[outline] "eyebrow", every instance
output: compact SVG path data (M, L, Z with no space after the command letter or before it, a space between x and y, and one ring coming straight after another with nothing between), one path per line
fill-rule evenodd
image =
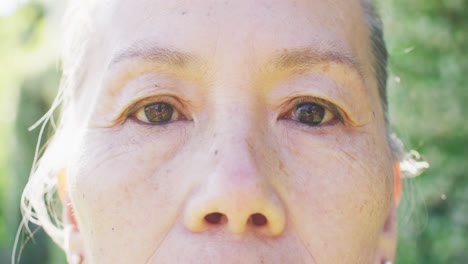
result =
M272 59L268 61L264 66L268 69L281 70L309 70L318 65L326 63L333 62L347 66L355 70L363 81L364 76L359 63L355 56L348 52L332 50L332 47L325 49L319 49L311 47L285 49L282 53L273 55ZM129 46L120 52L110 61L109 68L123 61L134 59L136 58L176 68L184 68L195 61L199 61L198 56L191 53L174 50L162 47L147 41L141 41Z
M327 63L332 62L345 65L355 70L362 79L364 76L361 69L361 66L355 56L349 53L344 52L340 52L329 49L330 50L318 50L314 48L296 48L284 52L275 56L270 64L275 68L286 69L309 69L319 64Z
M177 68L183 68L191 62L196 61L195 56L191 55L191 54L157 46L158 45L152 45L149 43L144 41L132 45L119 52L111 61L109 65L109 68L123 61L134 59L136 58L145 60L170 66L173 66Z

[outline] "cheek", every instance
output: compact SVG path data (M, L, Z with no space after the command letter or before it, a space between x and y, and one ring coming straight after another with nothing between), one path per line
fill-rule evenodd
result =
M289 190L286 196L294 228L298 228L298 235L307 243L311 250L320 248L326 250L311 253L324 258L321 262L318 258L316 262L339 263L349 263L342 259L330 260L330 256L337 256L336 251L343 252L340 258L347 255L351 264L361 256L371 256L388 212L391 200L392 184L392 166L390 157L383 141L376 136L371 134L350 132L343 129L334 134L307 135L300 131L288 133L287 147L284 154L287 174L285 189Z
M68 177L71 198L76 210L79 226L89 253L94 259L95 263L99 263L99 256L105 257L108 262L109 256L116 257L116 263L142 262L161 240L176 218L178 205L182 199L185 188L181 180L173 177L174 161L175 155L184 144L184 133L176 129L143 132L129 126L118 128L87 130L81 138L78 149L69 170ZM123 261L128 255L120 256L114 250L121 248L126 252L136 253L127 261ZM140 244L130 243L135 237L139 238ZM143 258L137 262L135 258Z

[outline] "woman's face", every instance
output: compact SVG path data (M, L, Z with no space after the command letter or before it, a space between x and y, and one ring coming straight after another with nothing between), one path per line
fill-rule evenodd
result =
M89 41L91 49L86 58L86 77L72 105L75 143L67 169L68 192L84 247L82 254L88 263L379 263L382 251L380 246L387 235L386 222L391 211L393 185L392 160L386 140L384 119L372 66L373 58L363 11L358 1L243 1L133 1L112 0L99 2L92 10L92 34Z

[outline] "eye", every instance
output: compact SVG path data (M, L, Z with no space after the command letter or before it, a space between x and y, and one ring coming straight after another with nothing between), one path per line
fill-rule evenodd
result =
M329 112L323 106L313 103L305 103L296 107L295 114L295 119L302 123L312 125L316 125L329 120L324 120L325 115L327 114L327 118L329 119L331 115L328 114Z
M324 100L315 98L314 101L308 102L304 100L299 100L299 102L294 103L294 106L284 115L282 119L288 119L292 120L311 126L331 125L335 123L339 120L341 120L341 117L336 107L332 104Z
M152 103L144 106L136 112L135 117L139 120L146 123L158 125L181 119L183 118L181 114L176 110L174 106L168 103L162 102L155 102L157 103Z

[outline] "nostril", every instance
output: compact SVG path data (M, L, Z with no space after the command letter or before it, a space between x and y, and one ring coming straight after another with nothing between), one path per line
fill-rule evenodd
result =
M223 215L220 213L211 213L207 215L206 214L205 219L206 221L211 224L218 224L221 220Z
M262 214L258 213L251 215L251 218L254 225L261 226L266 225L268 221L267 222L267 218Z

